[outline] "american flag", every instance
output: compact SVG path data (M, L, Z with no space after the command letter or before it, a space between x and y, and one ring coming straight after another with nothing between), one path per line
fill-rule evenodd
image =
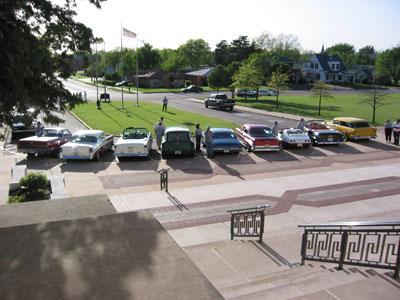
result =
M136 38L137 36L135 33L124 28L123 29L123 36L132 38Z

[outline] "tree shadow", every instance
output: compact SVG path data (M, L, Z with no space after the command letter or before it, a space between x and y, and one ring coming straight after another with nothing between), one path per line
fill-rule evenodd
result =
M245 178L241 176L241 173L237 170L234 168L230 167L226 164L219 160L221 159L217 158L213 158L212 161L220 168L225 171L228 175L236 177L242 180L245 180Z
M377 150L397 151L400 151L400 146L393 144L389 143L385 143L379 142L375 140L361 140L359 141L352 141L349 143L356 143L361 145L367 147Z

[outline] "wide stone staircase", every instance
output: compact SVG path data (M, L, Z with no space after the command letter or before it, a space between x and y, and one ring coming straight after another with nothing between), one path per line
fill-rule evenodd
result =
M301 266L299 262L289 262L267 244L261 243L251 240L236 240L234 241L223 241L201 245L192 246L184 248L186 252L206 276L226 299L272 299L276 300L283 299L400 299L400 282L391 278L393 272L385 270L350 266L345 266L343 270L337 270L335 264L324 264L313 262Z

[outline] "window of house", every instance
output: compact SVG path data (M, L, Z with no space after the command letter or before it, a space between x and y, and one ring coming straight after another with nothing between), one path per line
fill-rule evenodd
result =
M336 67L336 69L339 69L340 68L340 64L337 64Z
M316 73L316 80L320 80L320 73Z
M331 66L332 70L335 70L335 66L337 65L333 64L332 63L332 68Z
M315 68L318 69L319 68L319 64L317 63L315 63Z
M342 75L338 75L338 80L342 81L340 80L342 80Z

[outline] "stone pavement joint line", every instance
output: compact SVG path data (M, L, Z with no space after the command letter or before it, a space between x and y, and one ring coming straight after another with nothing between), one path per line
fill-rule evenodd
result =
M180 211L174 206L152 208L151 210L162 225L168 230L178 229L222 222L226 222L230 220L230 214L226 213L227 210L262 205L268 203L272 207L265 210L265 215L273 215L288 212L293 204L315 207L321 207L334 205L400 194L400 177L394 176L353 182L349 183L328 185L312 188L285 191L280 198L261 195L256 194L243 197L229 198L198 203L188 204L186 206L189 211ZM320 192L318 200L304 200L299 198L307 198L307 195L312 196L315 192ZM346 196L342 196L341 190L345 190ZM324 193L331 191L335 193ZM332 198L332 194L337 196ZM352 188L347 190L345 188Z

